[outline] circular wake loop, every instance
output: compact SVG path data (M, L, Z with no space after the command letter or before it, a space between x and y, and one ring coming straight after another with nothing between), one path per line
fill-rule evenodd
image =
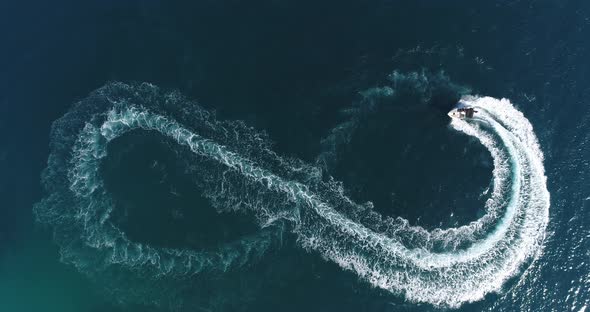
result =
M475 138L488 149L494 159L493 186L482 217L468 224L455 228L429 230L411 225L406 219L383 217L366 205L358 205L345 196L340 183L321 178L320 170L297 160L281 157L273 153L266 137L239 122L222 122L176 93L163 94L155 86L112 83L98 90L55 123L52 130L52 151L43 180L49 195L35 207L38 220L53 227L65 261L73 264L85 273L94 274L114 266L150 279L228 272L259 259L272 245L280 234L272 225L279 223L288 223L303 248L320 254L375 286L404 296L411 301L451 307L482 299L489 292L498 291L506 280L515 275L524 263L534 258L540 248L548 219L549 198L540 149L531 125L526 118L505 99L466 97L460 101L479 110L475 119L453 120L450 125L456 130ZM211 250L194 250L159 248L131 241L110 219L114 204L103 184L99 168L106 155L109 142L135 130L154 131L174 141L178 149L190 157L192 174L200 176L205 193L218 211L246 211L256 216L261 231Z

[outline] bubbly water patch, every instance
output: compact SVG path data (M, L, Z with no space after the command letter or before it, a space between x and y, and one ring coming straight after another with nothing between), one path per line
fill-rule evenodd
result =
M549 198L539 145L529 121L505 99L465 97L461 101L479 110L477 118L450 122L454 129L479 140L489 151L494 160L493 187L482 217L466 225L454 228L429 230L409 224L405 219L380 216L370 204L360 205L347 198L342 184L320 174L321 170L296 160L282 157L273 153L266 137L240 123L218 122L212 115L175 93L165 94L150 84L130 85L115 83L100 89L55 123L52 132L52 153L43 179L49 195L35 209L39 220L53 227L65 261L72 263L82 271L91 274L114 266L123 271L135 272L139 277L154 280L186 279L188 275L198 279L213 273L232 272L249 263L255 263L276 241L282 224L288 225L302 247L334 262L375 286L406 297L410 301L452 307L482 299L488 292L499 291L505 281L516 274L521 266L537 254L542 244L548 219ZM161 248L133 242L109 220L113 206L98 169L106 154L109 142L133 130L155 131L175 142L199 184L218 211L250 213L255 216L261 231L211 251Z

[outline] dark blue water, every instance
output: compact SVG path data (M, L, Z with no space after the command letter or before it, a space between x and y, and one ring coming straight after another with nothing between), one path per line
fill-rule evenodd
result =
M302 236L293 222L278 220L260 230L260 215L227 208L240 199L289 212L302 208L248 184L229 173L227 185L240 190L231 198L220 197L225 211L213 199L223 169L155 131L133 131L111 141L99 171L114 208L108 219L132 241L158 248L211 251L241 241L271 242L261 252L229 270L161 276L140 266L135 269L105 262L105 254L95 253L80 243L81 229L40 223L32 208L50 195L59 182L40 178L50 155L71 142L89 119L89 110L106 111L106 97L87 95L111 82L121 81L135 88L144 81L162 88L152 100L139 96L135 101L175 118L188 127L208 133L240 154L257 160L260 165L331 196L331 188L322 185L331 177L342 183L345 194L357 204L371 202L379 215L404 218L427 229L463 225L482 217L494 165L489 152L474 139L450 129L447 113L465 93L507 99L530 120L542 149L551 207L542 251L538 251L536 261L528 260L497 291L486 293L483 299L460 304L459 311L585 311L590 303L590 191L590 111L589 106L590 4L583 1L505 1L489 2L381 1L233 1L167 2L161 1L110 2L4 2L0 4L0 202L0 311L262 311L435 311L449 307L408 300L408 296L376 287L353 270L346 270L317 250L303 247ZM163 94L175 90L187 98L171 108L155 105ZM209 129L195 116L213 110L217 111ZM69 121L50 137L51 124L69 112ZM235 129L242 137L222 136L222 129ZM80 202L63 201L62 209L81 207ZM310 175L314 167L323 170L320 178ZM395 96L383 96L385 87L395 91ZM339 140L337 128L345 128L344 140ZM302 166L303 172L290 172L290 166ZM75 225L64 213L64 224ZM261 152L266 147L280 157ZM62 162L72 156L64 151Z

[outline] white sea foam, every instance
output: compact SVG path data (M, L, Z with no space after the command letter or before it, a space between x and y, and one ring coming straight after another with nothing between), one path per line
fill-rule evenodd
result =
M548 220L549 197L543 165L543 156L530 123L507 99L467 97L461 101L478 109L477 119L453 120L451 126L456 130L478 139L489 151L494 159L493 188L485 208L485 215L469 224L455 228L427 230L401 219L381 218L374 224L363 224L359 216L371 209L357 204L344 196L337 183L318 188L281 175L278 168L261 167L260 163L192 130L176 121L142 106L122 101L115 101L101 125L87 124L78 136L67 171L70 190L86 204L77 206L77 218L87 245L96 250L107 250L110 255L109 262L131 267L141 265L155 267L156 275L183 274L228 267L241 260L242 255L224 249L218 253L156 248L132 242L108 220L113 205L98 203L104 191L98 168L106 153L108 142L134 129L153 130L188 148L195 154L220 164L224 169L219 182L221 186L211 196L220 200L229 198L239 203L228 205L238 207L244 206L257 216L262 227L282 219L291 223L301 245L353 272L376 287L405 296L408 300L456 308L463 303L482 299L487 293L498 291L506 280L515 275L524 263L534 258L541 246ZM250 196L226 178L230 173L238 176L261 192L270 192L277 202L288 203L292 209L284 209L284 204L268 205L262 195ZM249 252L260 252L254 239L242 245ZM290 162L272 153L279 166L290 166ZM304 169L291 168L292 173ZM435 251L434 245L445 247ZM335 202L349 207L339 207Z
M465 250L437 253L431 252L424 248L417 249L412 246L400 246L396 241L362 229L346 226L364 242L371 242L358 251L329 245L333 243L328 240L320 249L326 250L326 255L344 267L355 271L378 287L405 294L410 300L456 307L463 303L482 299L485 294L499 290L504 282L515 274L523 263L535 255L541 244L548 219L549 197L542 163L543 157L531 126L527 119L506 100L471 97L462 100L482 112L476 120L453 121L453 128L478 138L490 151L495 161L494 185L502 185L505 178L510 177L511 186L506 207L502 215L496 215L497 209L490 205L485 216L467 226L460 227L461 235L471 236L469 231L475 231L488 221L494 224L492 231ZM509 159L510 169L505 168L496 149L502 149ZM435 230L424 237L431 238L445 232L456 233L456 229ZM498 136L500 141L495 143L483 134L487 130ZM422 232L427 230L411 227L415 231Z

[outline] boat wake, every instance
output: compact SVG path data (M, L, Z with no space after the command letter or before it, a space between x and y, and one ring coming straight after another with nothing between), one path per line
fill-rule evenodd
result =
M480 300L488 293L497 291L529 261L539 254L548 220L549 198L543 164L543 156L531 124L508 100L485 97L464 97L462 101L479 112L474 118L450 121L452 128L476 139L488 149L494 161L492 188L485 204L485 214L471 223L453 228L428 230L411 224L405 219L382 216L369 205L359 205L346 197L342 184L322 176L322 170L298 160L279 156L273 152L266 136L238 122L223 122L177 93L164 93L151 84L131 85L113 82L94 92L52 125L51 152L43 180L48 196L35 206L38 221L52 227L64 261L91 275L99 275L110 270L127 273L144 280L199 278L206 275L233 271L244 265L258 261L280 236L277 224L285 224L296 236L299 245L353 272L372 285L405 297L409 301L455 308L465 303ZM196 250L163 248L133 241L112 221L113 201L101 178L100 166L106 157L108 143L132 131L154 131L176 143L174 147L190 165L189 172L199 180L199 187L219 212L237 211L254 214L261 231L210 250Z

